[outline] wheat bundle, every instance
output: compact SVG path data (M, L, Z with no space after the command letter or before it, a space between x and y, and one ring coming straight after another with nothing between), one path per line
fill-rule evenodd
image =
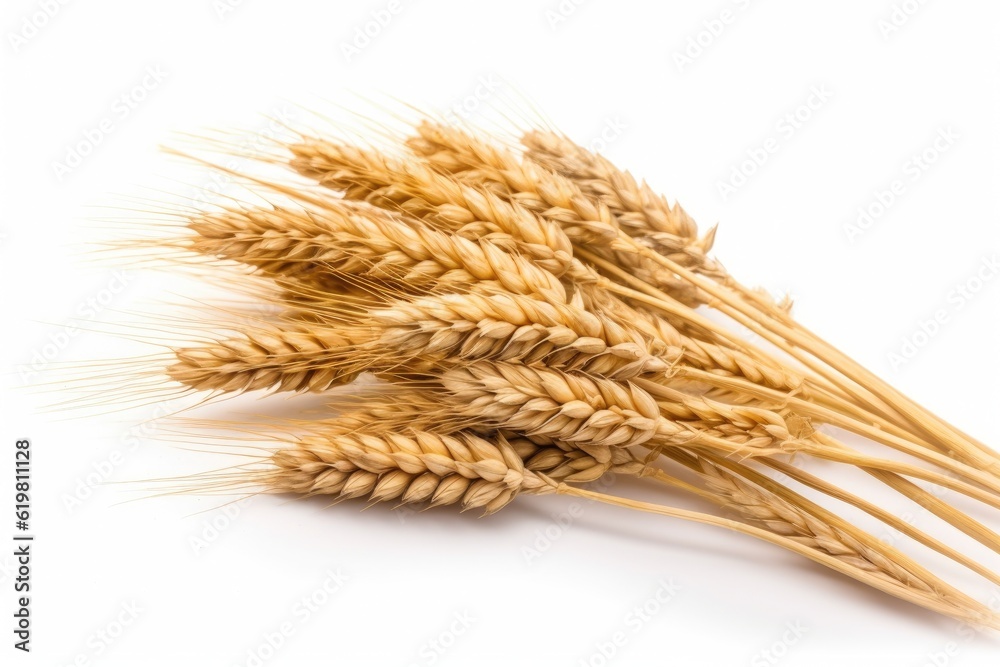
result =
M1000 536L961 510L935 497L919 483L933 483L994 508L1000 508L1000 455L922 408L797 322L786 304L741 284L710 254L715 228L701 235L689 214L608 161L551 131L530 130L516 146L478 132L423 119L385 151L304 132L260 160L287 167L292 183L251 178L255 195L278 204L231 204L184 213L176 236L154 240L248 284L268 314L203 328L199 343L173 346L158 380L180 390L222 396L257 390L329 394L331 415L296 424L258 464L197 478L206 489L256 488L265 492L480 508L492 514L522 494L562 493L731 529L774 543L902 599L976 624L1000 627L992 611L901 552L793 489L799 484L858 509L996 584L1000 575L866 499L807 471L811 458L857 468L1000 554ZM610 473L640 477L649 483L715 503L731 514L730 519L593 491L584 485ZM887 454L863 453L819 429L826 424L868 439ZM363 376L376 378L354 403L337 398L337 389ZM750 343L739 327L748 329L770 345Z

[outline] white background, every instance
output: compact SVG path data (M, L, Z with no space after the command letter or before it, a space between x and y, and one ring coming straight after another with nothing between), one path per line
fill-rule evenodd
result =
M154 407L81 419L41 407L60 401L58 370L92 358L132 352L134 346L92 331L119 311L139 311L164 294L164 276L132 271L116 279L114 263L93 261L84 244L97 236L94 207L121 204L120 194L162 199L206 183L204 174L159 154L157 147L206 130L262 131L271 115L311 124L308 110L366 106L357 96L442 111L457 105L506 107L523 99L582 144L606 135L605 153L681 202L703 227L722 222L715 253L742 281L795 296L798 318L926 405L987 442L998 443L1000 280L974 281L1000 249L997 188L1000 7L990 2L656 2L406 1L364 49L348 58L343 47L387 2L212 2L4 2L0 256L5 367L1 440L10 460L15 437L34 442L33 653L11 649L12 560L5 545L0 558L0 662L6 665L244 665L286 621L293 631L265 665L602 665L926 665L996 665L1000 641L898 602L765 544L715 530L557 498L523 498L488 520L446 508L412 516L380 508L256 499L225 516L210 497L163 498L119 504L133 496L108 483L195 472L224 462L165 444ZM845 229L896 179L902 194L853 241ZM727 198L718 187L771 137L777 150ZM319 594L330 570L348 578L307 620L294 609L300 597ZM66 175L55 168L107 118L100 142ZM884 493L881 501L928 531L939 529L929 515ZM915 179L912 157L932 148L940 131L953 137ZM953 579L996 605L1000 594L946 566ZM12 483L5 479L0 509L4 544L8 539ZM996 568L1000 562L966 539L940 533ZM627 641L604 663L598 647L620 631ZM945 317L932 336L921 336L921 324L940 310ZM667 603L655 601L662 580L680 587ZM906 340L919 345L915 355L893 364ZM477 100L481 80L504 82ZM631 610L644 604L654 612L641 623ZM553 517L573 510L573 522L561 529ZM110 298L92 318L84 303ZM996 529L998 517L969 506ZM969 284L971 299L956 297L958 287ZM790 132L787 113L804 119Z

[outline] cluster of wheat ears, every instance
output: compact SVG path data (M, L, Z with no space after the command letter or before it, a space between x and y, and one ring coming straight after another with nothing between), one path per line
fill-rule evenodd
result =
M300 132L257 159L289 168L286 180L243 176L262 205L238 201L178 213L183 232L145 243L178 250L200 267L224 272L267 307L266 314L203 326L197 344L173 345L156 381L210 397L260 391L321 393L331 412L276 430L275 446L249 463L197 478L203 489L256 488L263 492L480 508L492 514L521 494L566 494L735 530L778 545L903 600L981 626L1000 627L993 611L900 551L802 494L821 495L856 508L999 586L1000 575L867 499L806 470L810 458L858 469L1000 554L1000 535L930 490L932 485L1000 509L1000 454L926 411L794 320L787 304L744 286L708 255L715 229L700 235L689 214L607 160L551 130L530 130L514 141L424 118L409 129L367 147ZM666 491L707 500L723 508L724 517L597 492L587 485L610 473L642 477ZM865 453L833 436L849 432L875 443ZM337 389L365 376L354 394Z

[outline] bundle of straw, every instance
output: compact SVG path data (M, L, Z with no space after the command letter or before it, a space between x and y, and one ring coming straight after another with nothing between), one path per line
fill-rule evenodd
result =
M350 145L305 132L262 159L298 172L290 181L250 178L263 206L237 202L182 214L183 233L154 241L231 274L267 308L266 314L209 327L198 344L174 346L161 373L187 391L226 396L255 390L328 393L331 415L285 428L261 463L199 479L214 488L256 487L267 492L460 506L496 512L520 494L566 494L727 528L776 544L904 600L978 625L1000 626L990 610L902 553L791 488L798 484L857 508L998 585L1000 576L873 503L805 470L810 458L855 467L999 553L1000 536L920 485L935 484L995 508L1000 507L1000 455L906 398L793 319L788 306L740 283L709 255L715 229L701 236L687 213L602 157L551 131L530 130L520 138L523 147L425 118L387 149ZM731 514L725 518L588 490L585 484L609 473L637 476L717 504ZM831 436L823 424L863 437L893 454L864 453ZM339 398L336 390L363 375L373 379L355 401ZM766 349L741 335L741 326L769 344Z

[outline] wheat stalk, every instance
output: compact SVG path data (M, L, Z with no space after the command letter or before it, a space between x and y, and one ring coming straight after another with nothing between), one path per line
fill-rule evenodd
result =
M353 344L342 331L302 326L283 327L258 325L252 328L247 327L244 333L205 345L175 348L174 355L177 360L166 368L166 374L170 379L199 391L232 392L274 389L281 391L304 391L321 392L352 381L364 369L352 368L343 362L343 351Z
M933 415L790 318L784 305L779 306L760 291L746 288L714 264L713 275L721 281L720 286L687 270L685 264L699 266L698 254L684 251L681 257L652 253L641 253L719 300L717 307L842 388L864 404L898 424L930 436L932 445L940 449L954 448L956 454L969 464L1000 473L1000 464L994 451ZM529 154L560 171L591 185L593 194L600 198L602 186L606 192L621 192L619 185L635 181L605 160L555 135L533 132L525 135L524 140L531 150ZM659 222L653 223L654 217L643 215L635 218L638 234L654 231ZM640 203L656 199L634 197L626 210L650 210ZM815 363L811 357L825 361L826 366ZM761 313L770 319L761 321Z

